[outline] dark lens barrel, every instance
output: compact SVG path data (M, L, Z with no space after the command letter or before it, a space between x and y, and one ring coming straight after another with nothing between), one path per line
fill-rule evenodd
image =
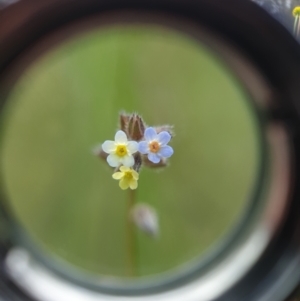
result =
M190 35L197 39L198 31L204 29L232 48L252 65L267 84L270 91L268 106L259 112L262 122L269 122L282 125L288 134L286 142L289 146L290 170L288 199L284 217L278 223L275 234L259 259L246 274L242 276L236 284L217 297L214 301L285 301L296 291L300 283L300 46L287 29L256 4L245 0L91 0L46 0L42 1L30 0L20 1L0 1L0 94L1 109L6 104L7 98L18 76L15 70L24 70L30 62L20 59L47 36L56 36L59 41L61 37L57 32L77 22L88 19L97 19L98 25L113 14L122 15L132 16L142 23L151 15L156 15L159 22L166 20L165 25L178 23L177 29L188 31ZM12 238L14 228L10 214L1 203L5 201L1 192L0 217L0 261L0 300L34 300L26 290L22 289L9 278L5 266L6 256L16 243ZM175 282L150 293L145 289L145 295L158 294L168 291L192 281L199 274L195 273L184 280ZM47 43L39 50L47 52ZM251 77L245 85L252 86ZM235 64L234 56L228 64ZM156 18L149 18L154 24ZM243 77L243 71L239 70L241 77ZM182 24L188 24L185 28Z

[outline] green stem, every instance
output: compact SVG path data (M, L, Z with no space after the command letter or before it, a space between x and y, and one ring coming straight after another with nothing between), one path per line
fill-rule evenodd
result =
M129 189L129 196L127 210L126 214L127 232L127 253L128 271L128 275L132 277L136 276L137 274L137 247L136 242L135 227L133 221L132 223L131 215L131 211L133 208L135 204L136 200L136 190L133 190Z
M294 22L294 36L297 37L298 37L299 33L299 16L296 16Z

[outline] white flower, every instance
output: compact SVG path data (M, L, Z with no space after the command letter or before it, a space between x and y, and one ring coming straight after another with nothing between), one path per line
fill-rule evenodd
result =
M121 165L123 165L127 167L129 167L133 166L135 162L132 154L134 154L138 149L138 143L134 141L128 141L125 132L124 132L120 130L115 135L115 141L108 141L110 140L105 141L102 145L102 150L110 155L106 158L108 163L111 167L117 167Z
M167 145L171 138L171 136L167 131L163 131L158 134L157 133L154 128L150 127L145 130L144 137L146 141L143 141L139 142L139 152L142 154L148 154L148 159L152 162L156 164L159 163L162 158L169 158L174 153L173 148Z

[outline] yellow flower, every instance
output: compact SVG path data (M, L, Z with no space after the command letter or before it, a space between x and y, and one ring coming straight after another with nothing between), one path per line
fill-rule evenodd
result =
M300 29L300 6L296 6L293 10L293 16L295 17L294 24L294 28L293 33L294 31L294 35L297 39L299 37Z
M296 6L293 10L293 16L296 17L300 15L300 6Z
M139 178L139 174L134 170L131 168L125 166L121 166L119 172L116 172L112 175L113 179L120 180L119 185L122 190L125 190L129 188L133 190L137 188L138 184L137 182Z

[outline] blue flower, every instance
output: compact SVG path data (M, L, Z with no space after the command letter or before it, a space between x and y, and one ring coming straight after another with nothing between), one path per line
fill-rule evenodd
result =
M173 148L167 145L171 139L171 135L166 131L162 131L158 135L154 128L150 127L145 130L144 136L145 140L146 141L143 141L139 142L138 149L141 154L148 154L148 158L151 162L156 163L154 164L159 163L162 158L169 158L174 153Z

